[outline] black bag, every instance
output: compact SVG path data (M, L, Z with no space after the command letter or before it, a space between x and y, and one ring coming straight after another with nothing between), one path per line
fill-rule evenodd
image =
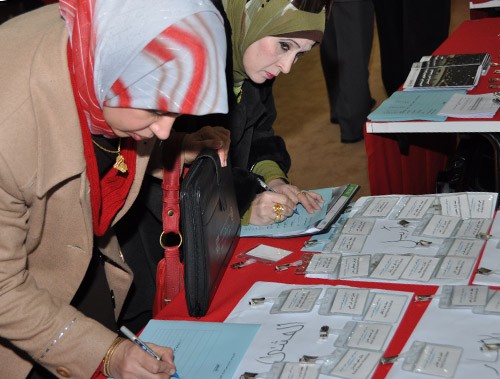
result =
M181 184L180 197L181 230L183 241L181 246L184 263L184 277L186 300L190 316L198 317L205 315L221 280L239 238L240 222L231 169L229 162L227 167L221 167L219 158L216 151L212 149L205 149L193 163Z
M493 133L473 133L460 136L459 142L454 155L449 160L446 170L438 173L436 191L438 193L463 192L469 191L488 192L496 192L498 177L500 173L496 172L496 153L500 148L500 135Z

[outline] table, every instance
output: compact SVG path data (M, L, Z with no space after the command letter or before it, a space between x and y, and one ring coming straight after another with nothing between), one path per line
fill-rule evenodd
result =
M469 6L471 19L476 19L486 17L490 17L494 15L498 16L500 9L500 0L469 0Z
M494 143L492 133L500 132L500 113L493 119L461 120L450 118L444 122L425 122L415 121L384 123L366 123L365 144L368 161L368 171L371 195L379 195L395 193L422 194L436 192L436 177L438 172L446 168L448 158L456 144L457 132L482 133ZM492 62L499 61L500 49L500 18L485 18L463 22L433 54L445 54L489 52L492 56ZM493 71L499 67L491 67L487 75L481 78L476 88L468 92L474 94L492 92L496 90L489 88L488 78L500 76ZM500 190L500 178L497 182L497 190Z
M294 268L284 271L276 272L273 266L267 266L260 264L253 264L240 269L234 269L228 268L222 280L208 312L206 316L199 318L189 317L183 291L179 293L158 315L157 319L203 321L222 322L245 294L256 281L276 282L296 284L324 284L333 285L338 284L369 288L375 288L399 291L411 291L417 294L433 294L439 289L435 286L421 285L409 285L392 283L356 282L356 281L312 279L296 274ZM241 238L229 264L239 261L238 254L245 252L259 244L264 244L293 251L283 263L293 262L301 258L302 254L300 250L309 237L297 237L284 239L262 238ZM386 352L387 355L398 354L401 350L428 306L428 302L412 302L409 307L403 320ZM372 377L376 379L385 378L391 366L379 366Z

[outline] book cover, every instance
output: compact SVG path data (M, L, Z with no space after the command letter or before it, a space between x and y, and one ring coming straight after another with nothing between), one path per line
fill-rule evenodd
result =
M427 67L423 66L421 62L413 63L409 76L402 87L406 90L411 89L450 88L455 89L460 88L469 89L474 87L478 81L482 71L482 66L479 64L475 64L452 66L447 66Z
M478 53L474 54L453 54L447 55L425 56L421 59L422 66L429 67L447 66L464 65L475 65L479 64L485 67L489 63L490 59L490 55L487 53Z

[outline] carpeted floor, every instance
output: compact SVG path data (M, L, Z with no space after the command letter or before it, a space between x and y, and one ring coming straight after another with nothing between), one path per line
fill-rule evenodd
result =
M290 174L291 181L302 189L313 189L341 185L345 183L355 183L362 186L356 197L370 195L367 171L367 164L364 143L346 144L340 143L340 134L338 125L330 123L327 96L319 58L319 48L315 47L312 51L300 59L288 75L280 75L276 80L274 88L278 117L275 127L276 132L284 138L292 158L292 166ZM378 106L386 97L380 75L380 63L377 33L375 34L370 65L370 85L372 97L376 99ZM469 19L468 0L452 0L452 17L450 33L463 21Z

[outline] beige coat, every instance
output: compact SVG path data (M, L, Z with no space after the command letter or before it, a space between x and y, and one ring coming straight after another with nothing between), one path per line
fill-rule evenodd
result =
M64 23L59 15L57 5L50 5L10 21L0 27L0 252L0 378L25 378L31 367L30 362L22 357L25 353L57 375L63 377L88 378L94 372L116 334L84 316L69 305L84 276L92 254L93 239L90 200L81 133L68 72L66 49L68 38ZM119 314L132 279L131 271L123 261L115 236L107 236L104 251L111 263L106 263L106 271L109 283L116 297L116 315ZM125 212L137 196L154 140L138 143L137 174L125 205L116 218L115 223Z

